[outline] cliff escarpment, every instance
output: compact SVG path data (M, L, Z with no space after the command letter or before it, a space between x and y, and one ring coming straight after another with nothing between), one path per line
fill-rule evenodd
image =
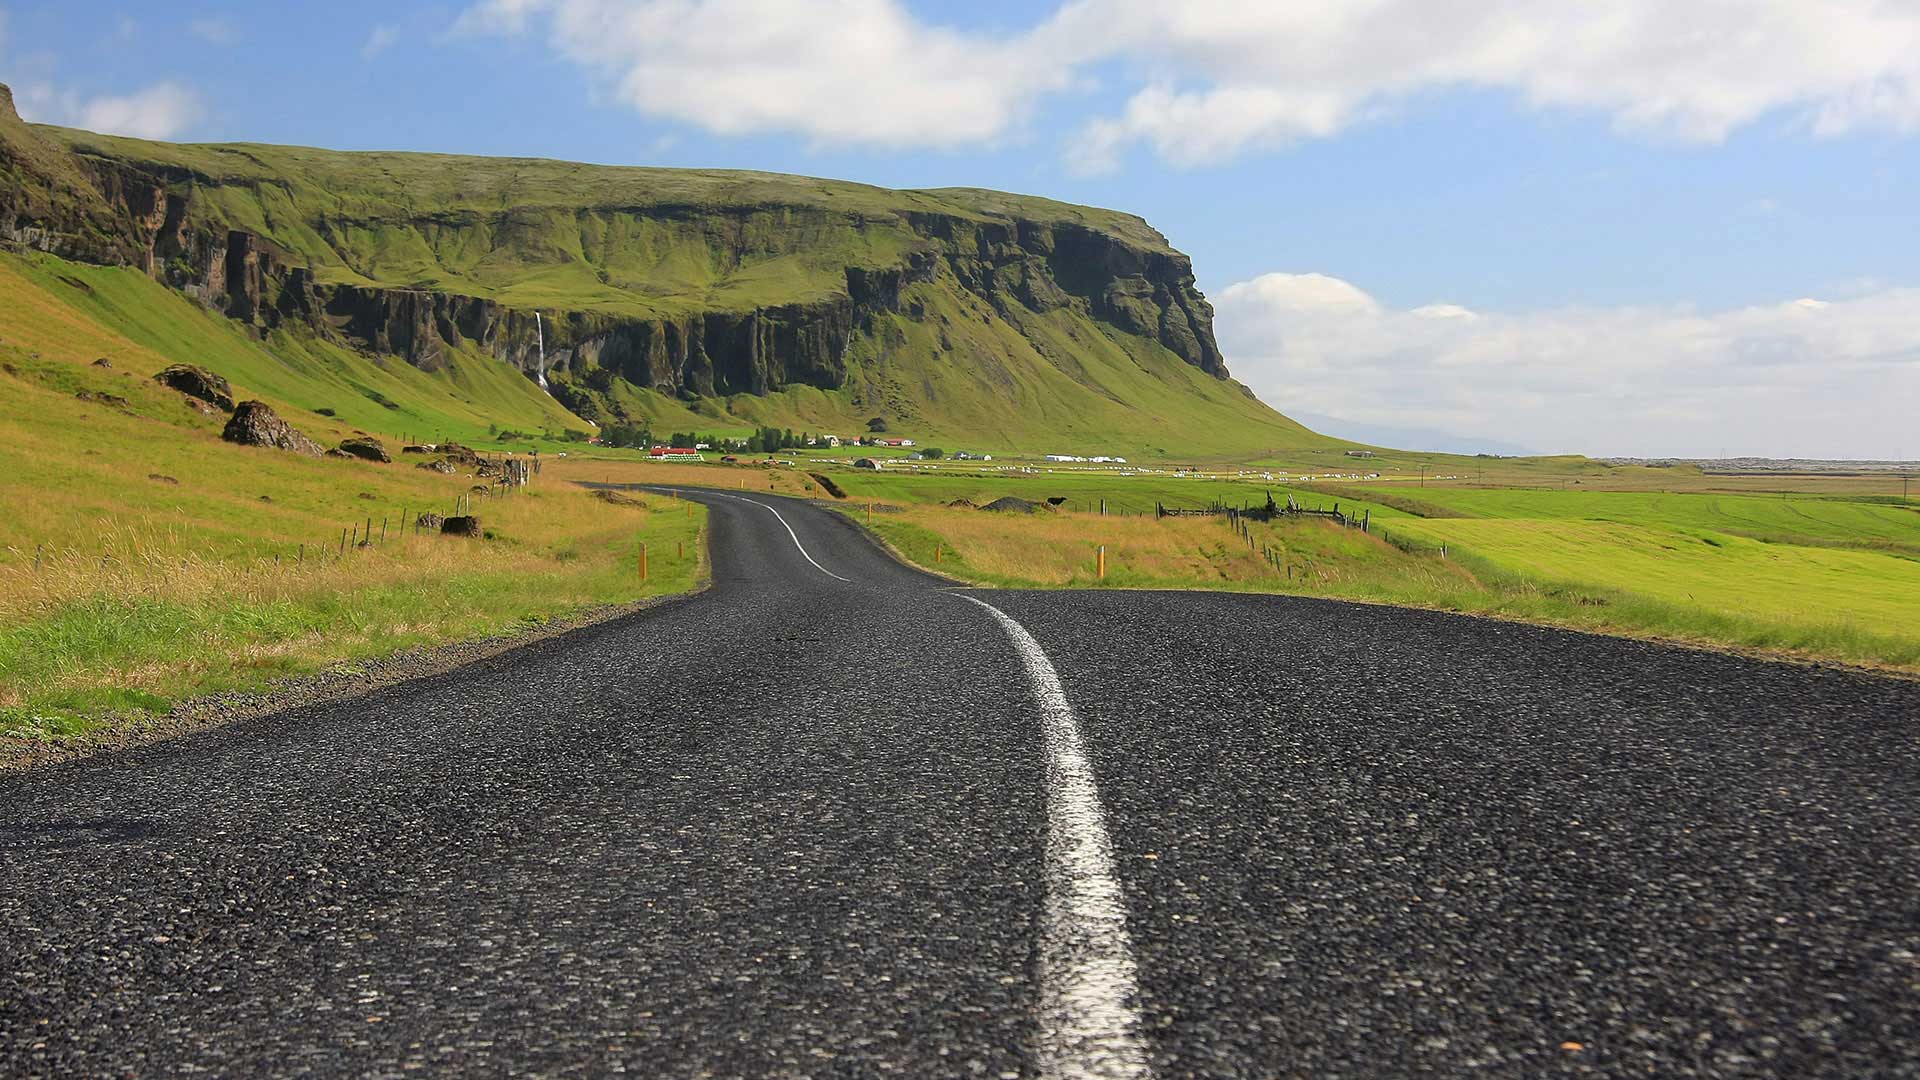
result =
M260 332L297 328L432 372L485 356L516 366L587 420L622 415L639 389L680 401L770 395L801 387L849 394L854 405L894 403L905 414L940 387L929 371L905 376L903 344L924 342L922 361L968 364L955 340L981 345L980 334L957 334L955 322L988 321L1005 341L989 341L974 388L1022 382L1004 371L1014 353L1040 358L1103 399L1123 398L1092 369L1177 363L1210 380L1230 380L1189 261L1137 217L1032 198L967 190L901 191L771 174L600 167L545 161L351 153L250 145L182 146L23 124L0 100L0 242L85 261L133 266ZM1067 347L1032 336L1066 318ZM1106 350L1095 365L1066 356L1085 347Z

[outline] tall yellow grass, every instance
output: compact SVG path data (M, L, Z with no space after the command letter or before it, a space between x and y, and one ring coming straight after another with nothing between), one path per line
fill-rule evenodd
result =
M370 539L342 548L325 536L304 545L284 540L275 555L222 558L203 553L197 536L174 523L145 518L102 518L85 547L8 548L0 567L0 626L43 617L76 602L104 598L195 604L216 598L234 602L273 602L322 593L471 573L544 570L557 560L610 562L613 542L645 531L653 511L645 507L608 506L569 486L535 496L475 501L487 528L505 539L502 543L413 534L410 523L387 518L386 542L380 542L381 517L375 516Z

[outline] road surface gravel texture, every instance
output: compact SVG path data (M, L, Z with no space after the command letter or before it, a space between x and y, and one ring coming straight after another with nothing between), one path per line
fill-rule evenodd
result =
M1439 614L1299 599L1202 593L963 591L892 561L845 518L794 500L701 492L711 511L712 589L437 677L0 780L0 1076L383 1076L424 1074L707 1077L1920 1076L1920 684Z

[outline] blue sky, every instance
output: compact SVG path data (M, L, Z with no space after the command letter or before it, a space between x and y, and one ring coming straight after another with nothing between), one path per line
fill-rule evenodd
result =
M1194 16L1131 0L946 5L885 0L477 0L471 3L190 4L166 7L0 1L0 70L29 118L171 138L546 156L611 163L770 169L905 186L991 186L1139 212L1192 257L1235 373L1279 408L1595 453L1748 453L1878 457L1920 454L1908 429L1920 391L1920 250L1920 17L1829 0L1680 5L1622 1L1600 25L1562 5L1456 4L1436 23L1435 5L1388 0L1360 15L1286 3L1214 4Z

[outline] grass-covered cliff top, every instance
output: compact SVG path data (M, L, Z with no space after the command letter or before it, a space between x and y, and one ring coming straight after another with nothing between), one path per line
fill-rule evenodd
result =
M1027 196L972 189L899 191L842 181L761 172L602 166L549 160L392 152L348 152L254 144L169 144L35 125L45 144L155 172L178 190L191 189L194 220L264 235L330 283L422 289L488 297L511 305L653 317L807 302L844 291L846 267L895 267L927 239L911 227L908 215L930 214L978 222L1022 220L1087 227L1145 252L1172 253L1166 239L1139 217Z
M269 183L301 201L330 206L340 212L431 214L453 212L492 214L515 207L617 210L725 209L769 207L815 208L849 215L888 216L910 212L933 213L975 220L1018 219L1083 226L1108 233L1146 251L1171 252L1166 239L1137 215L1075 205L1038 197L972 188L897 190L845 181L766 172L597 165L545 159L487 157L407 152L347 151L247 143L176 145L43 125L31 125L43 135L82 154L189 171L203 179L234 184Z

